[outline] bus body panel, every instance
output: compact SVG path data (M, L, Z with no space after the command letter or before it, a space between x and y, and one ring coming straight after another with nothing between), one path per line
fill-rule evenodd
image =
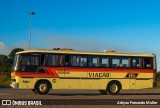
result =
M34 89L34 87L37 81L42 80L46 80L50 81L52 85L52 89L82 89L86 90L85 89L89 90L90 89L94 90L98 90L100 89L105 90L107 86L107 84L111 81L116 80L114 79L68 79L52 78L19 78L20 80L18 81L19 85L19 89ZM145 80L128 79L115 79L118 81L122 84L122 89L135 89L152 88L153 86L153 79ZM52 81L55 80L56 82Z
M47 80L51 82L53 90L54 89L98 89L106 89L107 85L110 81L116 80L120 82L122 86L122 89L132 89L149 88L153 87L153 70L151 71L148 70L145 74L145 72L141 73L138 71L130 71L118 72L118 71L113 69L109 69L110 71L103 69L98 69L101 71L99 71L96 69L75 69L75 68L65 71L61 71L64 70L59 68L57 72L56 70L57 68L49 68L46 70L50 70L54 73L50 75L42 74L30 73L26 74L21 73L14 74L16 78L16 81L19 82L19 88L26 89L34 89L34 87L37 81L42 80ZM54 74L58 75L58 77L55 77ZM132 74L138 76L132 76ZM93 73L91 74L89 76L89 73ZM131 76L126 76L129 74ZM104 73L104 77L103 75Z

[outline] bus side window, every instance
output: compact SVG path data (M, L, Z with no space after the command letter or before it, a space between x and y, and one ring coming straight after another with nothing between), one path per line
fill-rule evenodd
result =
M151 64L147 64L146 67L147 68L151 68Z
M100 61L101 64L100 67L109 67L109 58L107 57L102 57Z
M65 66L71 66L69 65L71 61L70 59L70 56L69 55L65 55Z
M129 58L122 58L121 61L121 67L125 68L129 68Z
M63 68L64 64L64 55L60 55L60 66L62 66Z
M152 68L153 59L149 58L143 58L143 68L147 68L148 69Z
M87 66L87 58L85 57L81 57L81 66Z
M86 67L87 65L87 56L81 55L74 55L70 56L70 59L69 64L70 66L79 67Z
M113 57L112 60L112 67L115 67L113 68L118 67L116 68L120 67L120 58L118 57Z
M44 64L44 66L48 66L53 63L51 61L51 56L48 54L45 55L43 66Z
M91 67L100 67L101 66L101 62L100 57L94 56L90 56L89 65Z
M91 67L97 67L97 58L95 57L96 58L92 58Z
M134 68L142 68L142 59L138 57L133 57L131 60L131 67Z
M41 64L39 65L43 66L44 64L45 58L45 54L41 54Z
M63 65L60 63L64 62L60 60L62 60L61 55L51 54L47 54L44 59L44 65L47 66L58 66L58 67Z

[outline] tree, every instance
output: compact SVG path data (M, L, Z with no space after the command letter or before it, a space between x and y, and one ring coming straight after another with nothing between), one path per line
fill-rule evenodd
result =
M4 60L8 57L4 55L0 55L0 72L3 72L4 71L5 61L7 60Z
M7 75L7 73L11 71L11 60L5 55L0 55L0 71L2 76Z
M60 50L62 48L53 48L53 50Z
M17 48L13 49L9 55L8 55L10 59L12 62L13 64L15 54L20 51L24 51L24 49L20 48Z
M8 56L2 55L0 57L0 72L3 72L0 74L4 74L10 77L11 68L13 63L15 54L20 51L24 51L24 49L20 48L16 48L12 50Z
M160 71L157 72L160 77Z

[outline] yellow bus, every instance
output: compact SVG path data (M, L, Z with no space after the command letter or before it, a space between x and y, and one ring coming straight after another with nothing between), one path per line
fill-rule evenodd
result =
M99 90L101 94L108 94L115 95L119 93L123 89L136 89L153 88L156 84L156 77L155 79L156 71L156 54L140 54L120 53L113 51L96 52L78 51L74 51L73 49L61 48L57 49L59 50L28 50L16 53L15 57L14 62L13 70L11 74L11 84L10 84L12 88L21 89L32 89L34 93L38 94L43 95L47 94L51 89L67 89L90 90Z

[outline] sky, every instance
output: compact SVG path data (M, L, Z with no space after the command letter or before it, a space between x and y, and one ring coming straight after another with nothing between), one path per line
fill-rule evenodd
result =
M0 43L6 45L9 49L18 47L21 48L28 49L30 28L30 16L27 12L35 12L35 15L32 16L32 28L31 45L31 49L51 49L57 47L73 48L76 50L92 51L115 50L118 52L135 53L154 53L157 55L157 59L158 69L160 69L160 9L160 0L0 0L0 11L1 15L0 20Z

